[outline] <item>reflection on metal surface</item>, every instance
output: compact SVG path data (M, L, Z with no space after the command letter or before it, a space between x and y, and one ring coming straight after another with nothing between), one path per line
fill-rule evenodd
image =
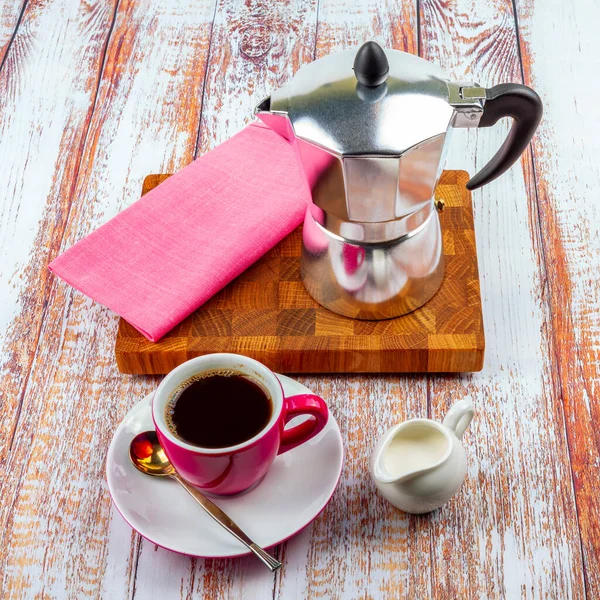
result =
M427 202L419 209L404 218L378 223L344 221L324 211L313 204L308 205L315 219L319 223L330 233L350 242L361 243L372 243L389 241L416 235L422 226L428 219L433 209L432 202Z
M436 183L444 146L444 135L425 142L400 157L337 157L316 146L299 139L295 143L311 193L313 203L328 214L340 220L356 223L385 223L403 218L423 208L431 200ZM394 228L388 228L390 239L399 235Z
M422 144L403 155L400 160L400 172L398 192L396 201L395 218L411 213L418 207L431 200L438 179L441 172L440 165L444 146L445 136L441 135Z
M269 110L288 114L296 135L339 156L375 154L397 156L423 141L445 133L455 110L448 102L448 76L440 67L416 56L395 50L386 50L390 71L385 83L375 88L358 87L353 67L356 50L348 50L330 55L301 67L290 82L272 93Z
M314 204L323 210L345 220L349 219L346 200L346 187L344 179L343 165L341 158L331 154L312 144L298 140L297 145L298 152L306 179L309 186Z
M437 212L433 211L416 235L400 238L394 241L368 244L347 241L327 231L315 221L312 212L308 210L303 233L304 240L301 267L303 280L309 293L321 304L333 311L346 316L363 319L382 319L394 317L414 310L429 300L437 291L443 279L444 269L440 226Z
M448 82L449 97L448 102L454 107L455 111L452 121L452 126L456 128L462 128L477 127L483 113L483 109L486 96L485 89L480 87L476 83Z

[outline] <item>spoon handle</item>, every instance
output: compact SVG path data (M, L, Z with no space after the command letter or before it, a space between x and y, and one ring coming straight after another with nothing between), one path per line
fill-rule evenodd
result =
M215 504L194 487L177 474L174 474L170 476L179 482L186 490L202 507L212 518L241 542L263 562L271 571L276 571L283 564L270 555L262 548L255 543L240 529L238 525Z

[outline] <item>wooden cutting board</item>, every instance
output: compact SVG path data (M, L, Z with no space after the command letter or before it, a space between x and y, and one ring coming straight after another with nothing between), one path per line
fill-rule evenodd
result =
M233 352L253 357L276 371L286 373L379 372L464 372L482 370L485 346L471 196L464 186L469 177L465 171L444 171L436 191L436 199L443 200L445 207L440 214L446 267L445 278L439 291L426 305L408 315L384 321L361 321L339 316L320 306L305 291L300 275L301 227L293 232L272 250L158 342L152 343L121 318L116 344L116 359L120 372L136 374L164 374L190 358L211 352ZM149 175L144 182L142 195L166 179L170 175Z

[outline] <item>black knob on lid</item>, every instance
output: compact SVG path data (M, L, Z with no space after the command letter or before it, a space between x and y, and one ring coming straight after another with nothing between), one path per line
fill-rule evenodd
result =
M383 83L387 78L389 70L389 64L384 51L375 41L369 41L362 45L356 55L353 68L357 79L362 85L369 87L376 87Z

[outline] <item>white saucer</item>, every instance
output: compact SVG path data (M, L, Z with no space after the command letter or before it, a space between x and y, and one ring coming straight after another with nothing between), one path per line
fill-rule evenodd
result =
M151 413L151 393L133 408L118 427L110 446L107 458L107 478L110 494L117 509L130 526L151 542L172 551L199 557L229 557L245 555L249 553L243 545L211 519L177 482L153 477L139 473L129 461L129 444L138 433L154 428ZM328 424L320 434L308 442L276 458L263 481L250 492L234 497L213 499L255 542L266 548L276 545L294 535L316 518L331 498L340 478L343 459L342 439L337 422L330 413ZM311 392L305 386L283 375L278 375L287 396Z

